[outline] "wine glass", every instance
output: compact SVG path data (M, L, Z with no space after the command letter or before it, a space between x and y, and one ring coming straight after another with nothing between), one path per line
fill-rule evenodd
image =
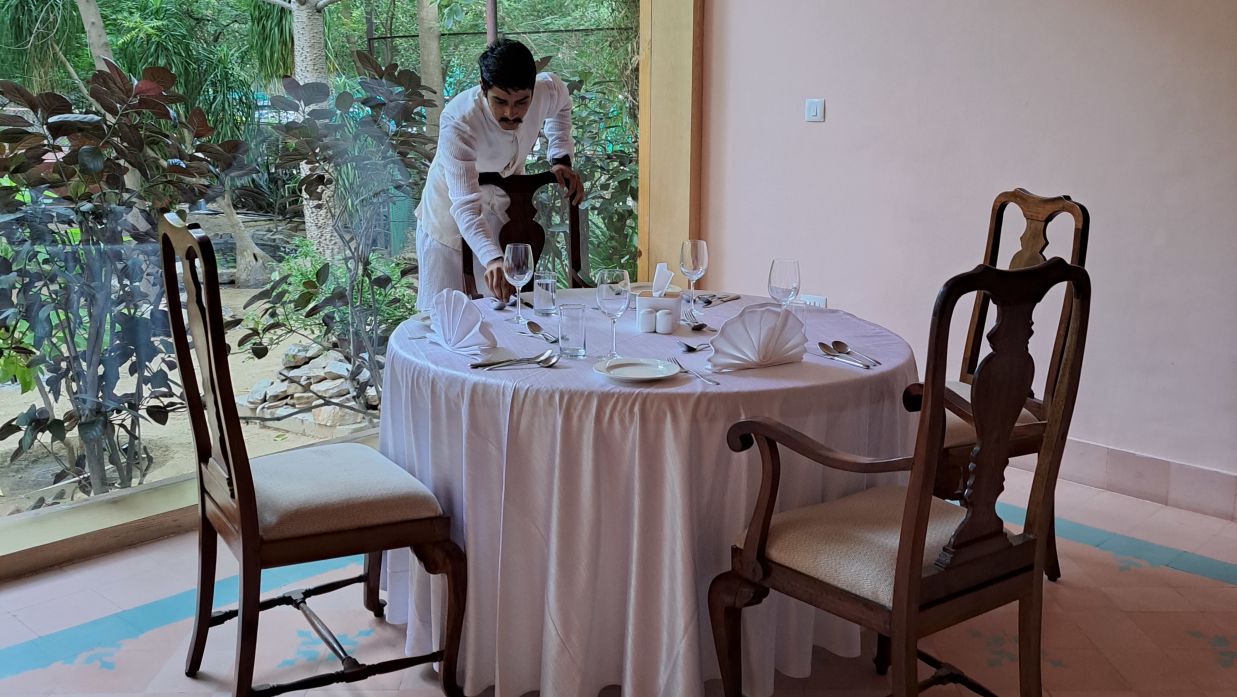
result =
M533 252L530 244L523 243L511 243L506 246L503 262L503 272L506 280L515 288L517 315L507 321L523 325L527 322L522 316L522 303L520 299L520 289L531 279L533 272Z
M798 261L794 259L778 258L773 260L769 273L768 288L771 297L782 305L783 309L788 308L789 304L798 296L800 289L800 277Z
M596 292L599 309L611 320L612 330L612 339L611 352L603 358L611 359L619 357L616 348L616 327L617 319L623 315L629 307L630 299L630 283L628 274L625 270L617 269L602 269L595 274Z
M695 284L705 273L708 266L708 251L706 242L702 240L686 240L681 244L680 261L680 270L689 281L690 297L689 313L694 319L696 298Z

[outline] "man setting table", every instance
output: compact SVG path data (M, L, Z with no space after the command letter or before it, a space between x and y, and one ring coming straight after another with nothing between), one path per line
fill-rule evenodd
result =
M474 256L475 275L484 277L484 290L494 297L507 298L513 291L502 274L502 253L497 236L506 218L507 197L496 187L479 185L479 172L497 172L505 177L521 173L543 126L553 173L573 203L581 203L584 191L581 180L572 167L574 144L571 134L571 98L565 83L553 73L539 73L530 50L518 41L501 38L489 45L479 58L480 84L455 95L442 112L438 145L417 210L416 245L420 271L418 310L426 310L436 294L444 288L463 289L462 244L468 244Z

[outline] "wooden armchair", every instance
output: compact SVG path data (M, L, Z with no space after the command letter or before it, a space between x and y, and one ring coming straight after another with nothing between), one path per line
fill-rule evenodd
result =
M171 213L160 222L162 262L171 327L193 432L199 486L199 571L195 620L185 671L192 678L200 668L209 628L239 617L234 697L264 696L357 680L430 662L441 662L443 692L453 697L462 695L456 675L467 583L465 557L450 538L450 523L432 493L419 481L372 449L359 444L335 444L309 447L249 460L247 455L230 379L215 257L210 239L195 225L187 227ZM365 665L349 654L306 602L308 598L358 583L363 584L363 604L378 618L384 614L378 586L382 550L409 546L430 572L446 574L448 590L443 647L430 654ZM279 685L252 686L259 611L289 604L302 612L315 632L342 663L342 669ZM261 600L259 594L262 569L364 553L364 572L358 576ZM218 537L222 537L240 563L239 608L212 613ZM179 281L183 281L186 302L183 308Z
M497 186L509 196L510 203L506 212L509 219L500 231L498 243L501 250L511 243L527 243L531 245L535 259L539 259L545 244L545 229L535 220L536 212L533 199L538 189L547 184L556 185L556 178L552 172L547 171L539 174L503 177L497 173L488 172L479 174L479 184ZM580 210L578 205L570 204L568 218L568 275L571 288L588 288L594 285L582 276L584 250L580 222ZM477 284L474 276L473 253L466 242L462 248L464 283L464 292L471 296L477 296Z
M832 450L787 427L764 418L741 421L730 428L728 443L735 452L759 447L763 477L750 525L732 552L732 568L713 579L708 601L725 696L741 695L741 611L776 590L890 637L893 697L908 697L931 685L954 681L990 697L994 694L950 666L916 649L918 639L1013 601L1019 602L1021 696L1040 696L1040 649L1043 572L1057 471L1075 401L1089 313L1090 281L1084 269L1056 259L1039 266L1009 272L984 265L948 280L939 293L932 319L923 399L914 454L909 458L874 460ZM779 447L786 447L823 465L851 472L910 471L909 486L875 488L822 504L774 513L780 474ZM1064 282L1071 297L1071 314L1054 391L1046 397L1042 420L1017 424L1036 370L1028 350L1034 308L1051 288ZM973 370L970 403L950 394L945 382L949 327L954 308L963 294L984 293L998 308L997 324L987 338L993 350ZM944 460L945 414L951 403L968 405L979 438L970 455L960 506L933 495ZM995 508L1014 443L1033 435L1039 440L1039 461L1022 534L1007 531ZM918 682L916 659L937 669L925 683Z
M1022 188L999 194L993 204L983 264L997 267L1003 229L1004 213L1010 204L1018 206L1027 222L1020 238L1020 247L1009 263L1010 270L1030 267L1046 262L1044 252L1048 244L1046 228L1053 219L1062 214L1072 216L1074 224L1070 264L1084 267L1089 231L1089 214L1086 208L1065 195L1051 198L1036 196ZM967 406L975 371L982 352L982 340L988 315L989 297L983 292L976 294L959 380L947 382L947 387L960 397L946 414L944 445L947 457L939 473L937 495L950 500L958 500L963 490L964 469L976 441L974 425ZM1024 410L1019 414L1019 423L1030 423L1043 417L1045 401L1050 399L1057 385L1071 316L1072 296L1066 292L1045 381L1045 394L1041 400L1029 391ZM1048 540L1049 547L1045 570L1050 581L1057 581L1061 575L1053 524ZM1039 436L1029 435L1013 441L1010 457L1034 454L1040 450ZM917 408L922 390L922 385L911 385L904 397L904 403L913 410Z

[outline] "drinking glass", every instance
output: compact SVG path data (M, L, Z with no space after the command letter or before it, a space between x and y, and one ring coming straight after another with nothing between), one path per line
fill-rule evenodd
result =
M517 315L507 321L523 325L527 322L522 316L522 302L520 298L520 291L524 285L528 283L533 274L533 254L531 246L525 243L513 243L506 246L503 263L503 272L506 280L515 288Z
M616 327L617 319L625 313L630 303L630 282L628 274L625 270L617 269L603 269L597 272L594 279L596 283L596 293L599 309L611 320L612 330L611 352L604 358L611 359L619 357L616 348Z
M783 309L787 308L790 302L798 296L800 289L800 277L798 261L793 259L779 258L773 260L769 273L768 288L771 297L782 305Z
M556 298L557 278L556 274L545 272L535 272L534 277L533 304L535 314L548 316L556 313Z
M586 335L586 306L582 304L564 304L558 307L559 325L559 350L562 355L571 357L580 358L585 357L587 348Z
M680 261L680 270L689 281L690 300L689 312L694 321L695 316L696 297L695 284L706 272L708 265L708 251L706 242L702 240L686 240L681 244Z

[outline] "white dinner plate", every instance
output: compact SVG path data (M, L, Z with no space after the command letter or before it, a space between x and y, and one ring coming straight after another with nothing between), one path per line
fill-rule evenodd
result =
M672 362L664 360L649 358L617 358L598 361L594 366L594 371L619 382L643 382L661 380L675 375L680 372L680 368Z

